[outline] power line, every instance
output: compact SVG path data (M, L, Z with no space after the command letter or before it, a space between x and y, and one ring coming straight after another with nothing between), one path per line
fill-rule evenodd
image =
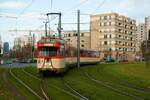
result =
M93 12L93 13L99 9L106 1L107 0L103 0L96 8Z
M76 5L65 11L66 12L62 14L65 14L69 12L71 11L69 10L72 10L80 6L90 0L83 0L82 2ZM51 22L59 16L56 16L55 18L50 21L49 22L49 18L48 17L49 26L50 28L50 22ZM53 1L51 0L51 12L52 10Z
M77 23L62 23L63 26L64 24L66 25L75 24L79 24ZM91 24L88 22L81 22L83 23L79 23L82 24ZM54 25L59 25L55 23Z
M22 11L18 16L18 18L31 6L35 0L31 0L31 1Z
M69 11L79 7L80 6L90 0L84 0L78 4L74 6L69 9L66 10L66 13L71 12Z
M16 24L15 22L16 28L16 35L18 31L17 30L18 19L25 11L26 10L33 4L34 0L32 0L22 11L16 18Z
M88 16L93 15L94 12L98 10L102 5L103 7L103 5L106 1L107 0L103 0L96 8L97 9L93 10L93 13L81 13L81 15L87 15Z

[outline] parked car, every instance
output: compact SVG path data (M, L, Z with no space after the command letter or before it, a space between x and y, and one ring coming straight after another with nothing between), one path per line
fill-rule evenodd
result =
M12 60L8 60L7 59L6 64L12 64Z
M115 59L111 57L107 57L103 59L105 60L103 61L108 62L115 62Z

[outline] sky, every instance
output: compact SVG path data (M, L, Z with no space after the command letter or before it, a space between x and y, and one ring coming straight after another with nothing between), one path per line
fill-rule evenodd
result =
M30 29L40 30L44 29L44 23L46 18L45 14L51 12L60 12L62 13L62 27L64 31L67 30L76 30L76 24L63 24L64 23L76 23L77 21L77 10L80 10L81 14L81 23L88 23L86 24L82 24L81 26L81 30L88 30L89 28L90 14L95 14L111 12L115 12L129 17L136 20L138 25L138 23L140 23L144 22L145 17L150 16L150 0L0 0L0 33L2 40L2 42L9 42L11 47L13 46L13 42L15 37L18 37L27 34L29 34L29 32L24 32L18 31L10 32L10 30L32 30ZM52 20L50 24L51 29L56 31L57 27L58 20L57 17L53 16L48 18L50 19L48 20ZM40 35L38 34L34 33L36 34L34 35Z

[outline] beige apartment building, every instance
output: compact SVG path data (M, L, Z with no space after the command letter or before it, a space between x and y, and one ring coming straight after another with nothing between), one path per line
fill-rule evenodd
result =
M23 35L25 36L17 37L14 39L14 48L18 49L17 48L18 46L23 47L28 44L32 45L33 43L33 37L30 35ZM35 40L34 39L34 41L35 41Z
M145 28L145 24L144 23L140 23L137 27L137 38L136 36L137 40L137 44L136 42L137 47L136 50L137 52L140 51L142 42L146 40L146 35Z
M148 41L148 37L150 29L150 16L149 16L145 18L145 28L146 38Z
M95 48L100 50L100 58L102 59L107 58L111 58L115 59L119 61L126 60L132 61L135 59L136 45L136 21L128 17L121 15L120 15L116 13L106 13L102 14L92 15L90 19L91 26L91 48Z
M63 37L65 41L69 44L74 47L77 47L77 32L75 31L64 31L63 33ZM86 31L81 31L80 34L80 48L90 48L90 32Z

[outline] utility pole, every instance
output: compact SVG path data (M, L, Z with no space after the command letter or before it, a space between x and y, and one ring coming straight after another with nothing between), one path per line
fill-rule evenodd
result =
M59 26L58 27L59 37L61 40L61 12L59 15Z
M33 62L34 54L34 48L35 38L35 34L33 32L32 41L32 60Z
M47 36L47 24L48 22L46 20L45 25L45 36Z
M78 10L77 13L77 67L80 68L80 10Z
M31 34L32 31L29 31L29 38L31 38L31 44L29 44L29 48L31 48L31 55L29 52L29 59L31 56L31 59L33 59L33 55L32 57L33 53L32 48L33 44L32 44L33 42L33 38ZM30 42L30 41L29 40L29 42Z

